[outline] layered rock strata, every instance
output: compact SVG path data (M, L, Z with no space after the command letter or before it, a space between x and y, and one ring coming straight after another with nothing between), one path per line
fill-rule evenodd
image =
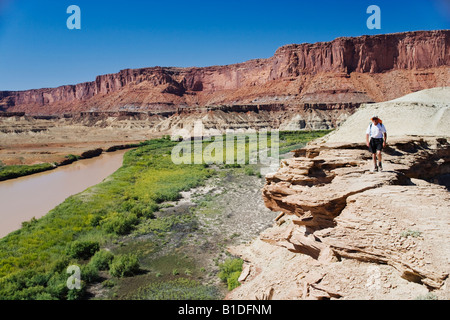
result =
M397 137L391 141L384 160L385 172L369 173L372 165L364 144L311 145L297 152L294 158L282 161L280 169L275 173L266 176L266 184L262 192L266 206L280 213L273 228L266 230L252 244L233 248L231 252L240 256L245 260L245 267L240 279L242 285L227 297L230 299L414 299L422 297L449 298L450 226L450 197L448 176L450 172L450 144L447 138L430 137L422 139L411 137Z
M301 110L309 106L314 110L350 105L350 110L361 103L385 101L422 89L449 85L450 45L450 30L422 31L351 38L339 38L333 41L311 44L289 45L282 47L270 58L253 60L233 65L192 68L159 67L123 70L118 73L98 76L95 81L55 88L0 92L0 110L11 112L22 112L48 115L87 112L149 112L153 114L173 114L192 109L200 111L206 107L224 107L246 112L246 104L260 109L277 103L287 108Z

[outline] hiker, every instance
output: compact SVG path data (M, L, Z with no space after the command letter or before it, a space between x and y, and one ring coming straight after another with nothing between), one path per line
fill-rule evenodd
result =
M372 116L372 122L367 129L366 134L366 143L369 150L372 154L374 164L374 168L371 172L383 171L382 162L382 155L381 153L382 149L386 147L387 136L387 132L385 127L382 123L378 116ZM376 162L378 157L378 163Z

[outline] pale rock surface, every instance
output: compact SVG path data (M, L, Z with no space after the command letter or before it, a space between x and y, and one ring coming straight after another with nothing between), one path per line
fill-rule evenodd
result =
M329 144L334 143L361 143L365 141L365 132L371 121L370 119L375 115L379 116L388 131L388 137L399 137L407 135L414 136L450 136L449 123L450 125L450 87L438 87L410 94L394 100L386 102L371 104L365 104L360 107L357 112L347 118L345 122L334 132L323 139Z

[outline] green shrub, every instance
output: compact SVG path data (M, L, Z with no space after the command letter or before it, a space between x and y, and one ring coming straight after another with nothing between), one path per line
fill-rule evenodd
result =
M170 191L162 192L156 191L154 195L154 201L158 204L165 202L176 201L180 199L181 198L181 194L176 190L172 190L174 191Z
M74 258L81 259L87 259L94 255L100 248L100 246L98 242L92 241L83 241L77 240L69 244L67 251L68 255L69 255Z
M67 295L69 291L67 284L68 275L65 271L60 273L54 273L47 283L47 293L51 294L51 296L58 300L63 300L67 298Z
M93 265L96 269L101 270L108 270L110 265L114 258L114 254L109 251L105 250L101 250L96 252L94 256L92 257L90 262L89 264Z
M139 222L139 218L135 214L124 212L114 212L111 214L100 223L108 233L114 233L118 235L124 235L129 233Z
M66 256L64 256L54 261L51 265L51 272L57 273L61 273L66 271L67 268L70 264L70 258Z
M34 298L35 298L35 300L43 301L46 300L57 300L56 298L51 295L52 294L45 292L40 293L36 294Z
M218 276L222 281L226 282L230 291L239 286L241 284L237 281L242 271L243 261L242 259L229 259L224 262L225 263L219 264L219 269L220 271Z
M154 218L154 212L158 211L159 207L156 203L152 203L147 205L143 203L136 203L136 200L132 207L128 211L131 213L136 215L137 217Z
M241 271L238 271L231 273L227 279L227 284L229 292L230 291L238 287L240 284L238 281L239 276L240 278Z
M111 275L118 277L122 277L131 276L135 274L139 271L140 265L139 267L139 262L137 256L133 254L126 254L122 255L119 255L114 258L110 266L110 271Z
M36 224L38 220L34 217L29 221L26 221L22 222L22 228L29 228Z
M68 300L79 300L84 296L85 292L85 287L82 283L81 288L82 289L73 289L68 291L66 298Z
M81 274L81 280L85 281L87 283L91 283L100 280L99 271L97 267L96 269L96 266L92 264L86 264L88 265L83 265L80 272Z
M70 154L64 157L70 161L74 162L80 159L82 157L78 156L72 154Z

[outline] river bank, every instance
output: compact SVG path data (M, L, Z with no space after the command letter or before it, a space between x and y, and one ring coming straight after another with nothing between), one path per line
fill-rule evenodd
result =
M68 197L83 191L89 187L97 184L113 173L122 166L123 156L127 150L121 150L113 152L105 152L98 156L86 159L78 159L70 165L59 166L54 168L50 171L41 172L0 182L0 203L2 203L2 209L0 213L0 218L2 222L0 226L0 238L5 236L9 233L20 228L22 223L33 218L37 219L43 216L56 206L61 203Z
M59 162L47 163L43 163L28 165L5 165L2 163L0 163L0 182L17 178L31 175L42 172L53 170L59 167L66 166L72 164L77 161L82 160L90 159L98 157L105 153L109 153L114 152L120 150L125 150L135 148L140 146L145 145L145 142L139 142L139 143L112 145L106 149L98 148L90 150L83 151L80 155L75 155L71 154L64 156L64 160Z

